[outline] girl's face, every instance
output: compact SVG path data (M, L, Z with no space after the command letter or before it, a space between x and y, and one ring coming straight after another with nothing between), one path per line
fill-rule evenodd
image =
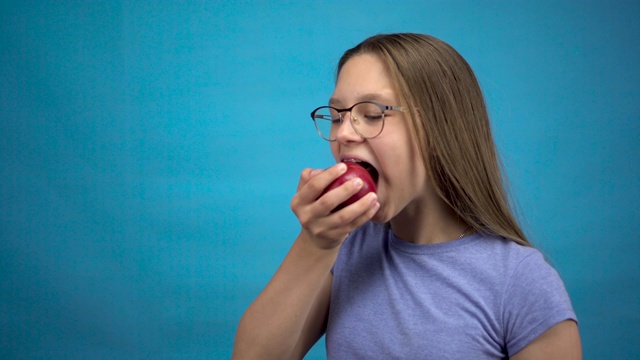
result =
M332 153L336 161L355 159L368 162L378 170L377 193L381 207L372 220L386 223L403 211L415 212L421 209L419 202L424 200L428 183L426 171L417 146L413 143L406 114L399 111L385 111L384 130L376 138L364 139L355 132L351 124L351 113L343 113L344 120L337 132L337 140L331 143ZM378 57L368 54L355 56L346 62L340 71L335 89L329 104L338 108L347 108L360 101L374 101L384 105L401 106L400 102L383 63Z

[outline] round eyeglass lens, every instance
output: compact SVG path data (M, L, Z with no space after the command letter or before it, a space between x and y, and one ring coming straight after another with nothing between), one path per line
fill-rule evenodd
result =
M383 128L384 116L383 112L377 104L366 102L356 105L352 110L351 122L361 136L367 138L371 138L379 135Z
M324 107L319 109L315 112L314 119L315 125L318 132L322 137L328 140L335 140L335 133L340 125L340 117L338 113L334 110L328 107Z

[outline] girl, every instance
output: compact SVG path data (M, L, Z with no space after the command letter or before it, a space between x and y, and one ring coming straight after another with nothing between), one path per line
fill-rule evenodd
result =
M430 36L415 34L390 34L371 37L344 54L338 63L336 87L328 105L311 112L319 134L329 142L337 165L325 170L304 169L291 205L303 228L271 281L244 314L238 326L233 357L240 359L300 359L325 332L328 359L376 358L421 359L581 359L581 348L576 318L563 283L556 272L530 244L509 209L487 113L478 82L466 61L449 45ZM323 190L346 170L343 162L355 160L371 170L378 190L336 212L331 211L358 191L363 182L357 178L321 196Z

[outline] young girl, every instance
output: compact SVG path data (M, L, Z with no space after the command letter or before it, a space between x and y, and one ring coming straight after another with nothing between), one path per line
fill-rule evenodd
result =
M575 315L561 279L539 252L531 246L510 211L502 183L500 167L481 90L469 65L452 47L433 37L416 34L375 35L345 53L338 63L336 87L327 107L319 107L312 114L318 133L329 142L337 164L325 170L304 169L291 205L303 228L275 275L242 317L238 327L233 356L238 359L301 359L326 331L327 357L333 359L581 359L581 345ZM337 211L331 211L362 188L362 180L352 180L321 196L324 189L345 171L347 161L359 162L371 170L378 190Z

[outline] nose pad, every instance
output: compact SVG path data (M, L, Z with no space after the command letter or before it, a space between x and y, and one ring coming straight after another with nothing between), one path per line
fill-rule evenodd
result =
M361 140L362 138L355 129L355 125L357 125L358 119L351 116L351 112L348 112L349 119L347 121L347 116L345 115L342 116L342 120L336 136L338 141L342 143L357 141ZM351 124L347 124L348 121Z

